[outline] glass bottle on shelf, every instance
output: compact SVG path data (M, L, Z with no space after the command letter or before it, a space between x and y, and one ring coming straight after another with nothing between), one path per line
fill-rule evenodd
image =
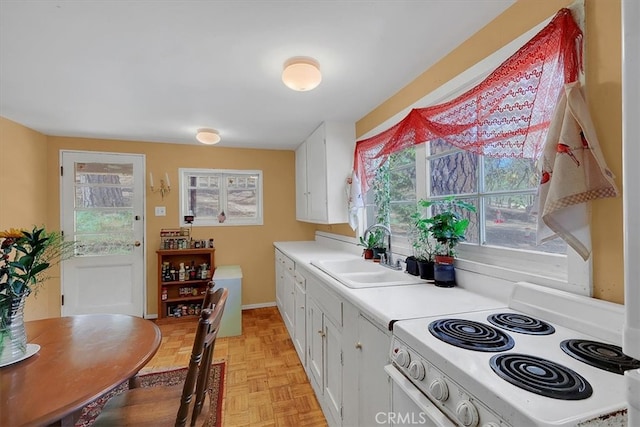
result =
M186 270L185 269L184 263L180 263L180 268L178 274L178 280L181 281L185 281Z

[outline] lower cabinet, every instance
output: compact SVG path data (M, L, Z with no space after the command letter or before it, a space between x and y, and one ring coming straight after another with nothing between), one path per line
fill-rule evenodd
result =
M294 276L295 266L294 261L276 249L275 254L276 282L276 303L279 310L290 335L293 336L295 328L294 324L295 308L294 294L295 282Z
M295 348L304 367L306 364L306 278L302 273L296 270L294 276L295 280L294 295L294 307L295 311L294 316L294 332L292 337Z
M328 293L318 281L312 278L307 278L307 343L308 349L307 372L314 390L330 426L341 426L343 413L343 365L342 342L342 302L334 295Z
M352 304L333 291L316 275L304 266L295 264L291 259L276 250L276 297L278 306L288 330L329 426L343 426L348 427L385 425L390 409L389 381L383 367L388 363L388 355L391 339L391 332L375 323ZM286 271L293 271L292 276Z
M385 374L384 367L388 362L388 355L390 344L390 336L377 327L363 315L358 316L358 339L354 346L357 350L358 394L358 425L367 426L381 426L388 419L387 415L390 410L390 400L388 376Z

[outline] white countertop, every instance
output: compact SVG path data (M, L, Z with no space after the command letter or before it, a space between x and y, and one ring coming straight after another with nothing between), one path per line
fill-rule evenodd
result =
M336 259L354 256L354 250L343 250L325 246L315 241L300 241L298 242L274 242L274 246L296 262L296 267L301 266L306 270L320 278L334 291L354 305L382 327L390 329L395 321L414 318L506 307L506 303L470 291L460 287L446 288L437 287L432 284L404 285L397 286L356 289L349 288L309 263L313 260L322 259Z

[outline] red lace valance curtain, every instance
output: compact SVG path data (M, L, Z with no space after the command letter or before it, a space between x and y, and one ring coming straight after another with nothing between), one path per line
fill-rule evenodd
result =
M440 138L453 145L469 151L493 157L536 158L541 153L546 133L564 84L577 80L582 64L581 50L582 32L574 20L569 9L560 10L547 26L476 86L451 101L430 107L414 109L401 121L386 131L356 143L354 158L354 169L361 182L363 193L368 189L377 169L386 161L389 155L413 145Z

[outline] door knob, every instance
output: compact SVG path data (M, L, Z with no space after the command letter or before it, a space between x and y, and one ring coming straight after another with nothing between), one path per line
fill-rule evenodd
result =
M141 242L139 241L135 241L134 244L134 246L138 247L141 246Z

